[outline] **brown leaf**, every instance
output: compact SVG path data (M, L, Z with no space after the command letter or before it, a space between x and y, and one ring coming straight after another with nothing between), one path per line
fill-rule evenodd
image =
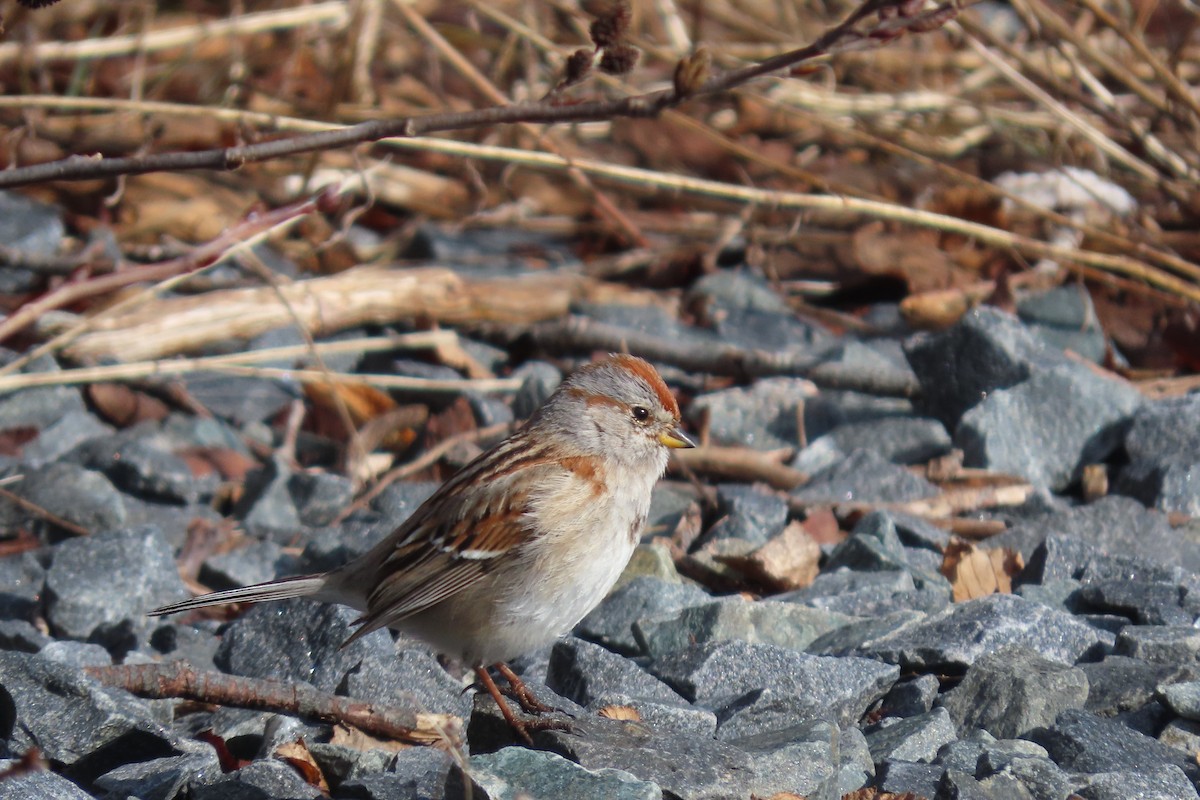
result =
M615 705L609 705L598 710L598 715L604 718L616 720L631 721L641 721L641 717L637 709L631 706Z
M837 517L830 508L809 507L806 513L806 519L801 523L808 534L817 544L835 544L845 539L847 535L840 528Z
M954 602L960 602L996 593L1012 593L1012 579L1025 567L1021 553L1008 548L982 549L972 543L956 539L951 541L945 550L941 573L951 581Z
M362 382L318 380L304 383L304 392L311 406L305 425L318 434L336 441L343 441L348 435L342 420L340 405L344 405L347 413L355 428L359 428L371 420L395 409L397 403L386 393Z
M957 287L972 280L972 276L964 273L938 244L936 238L927 232L911 230L893 232L886 230L882 224L876 223L864 226L855 233L853 240L854 254L860 268L870 274L902 277L912 293Z
M0 431L0 455L18 458L22 455L24 445L38 437L39 429L32 427L15 427Z
M380 739L372 736L356 728L336 723L333 727L333 733L330 743L348 747L359 750L382 750L390 752L397 752L411 747L411 745L391 739Z
M86 390L90 401L102 417L117 427L124 428L146 420L160 421L168 415L169 410L165 403L150 395L136 390L124 384L110 383L89 384Z
M242 453L231 448L213 447L193 447L179 450L175 453L186 462L194 475L200 477L215 473L219 475L222 480L242 482L247 472L256 466L256 462Z
M751 578L777 591L787 591L808 586L816 576L821 553L819 545L800 522L793 521L782 532L754 551L744 556L724 557L720 560L741 571Z
M325 794L329 794L329 784L302 738L291 742L282 744L274 752L275 757L287 762L294 768L308 784L318 789Z
M221 770L226 773L234 771L251 762L239 758L233 754L224 738L223 738L210 729L199 732L195 738L212 746L216 752Z

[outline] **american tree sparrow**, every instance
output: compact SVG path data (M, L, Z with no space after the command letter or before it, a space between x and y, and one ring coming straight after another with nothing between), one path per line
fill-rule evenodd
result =
M516 731L528 742L527 723L515 718L485 667L495 665L508 680L524 711L547 711L504 663L566 634L603 599L625 567L643 531L654 485L666 469L669 449L695 446L679 428L679 406L655 369L641 358L616 354L582 368L566 379L523 427L463 468L380 543L343 567L323 574L294 577L205 595L153 610L158 615L235 602L252 603L303 596L345 605L363 613L347 643L382 627L392 628L418 637L439 651L470 665Z

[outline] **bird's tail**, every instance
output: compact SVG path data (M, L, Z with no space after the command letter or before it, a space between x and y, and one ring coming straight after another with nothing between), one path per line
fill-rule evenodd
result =
M207 607L232 603L255 603L299 597L319 595L326 587L328 575L324 574L290 577L244 587L210 593L161 607L148 612L150 616L158 616Z

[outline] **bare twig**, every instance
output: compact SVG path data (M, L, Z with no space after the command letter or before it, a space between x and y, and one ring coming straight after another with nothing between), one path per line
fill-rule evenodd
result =
M692 471L720 479L747 482L761 482L785 491L797 488L807 482L808 475L784 464L773 454L742 447L727 447L707 445L692 449L673 451L674 461Z
M792 68L820 56L880 46L907 32L924 32L939 28L958 14L957 0L948 0L929 10L913 12L913 0L865 0L853 13L809 45L746 67L725 71L682 94L674 88L628 97L559 106L550 101L387 120L373 120L347 128L246 145L192 152L176 152L107 159L102 156L72 156L58 161L0 171L0 189L53 180L84 180L161 171L202 169L233 170L254 162L378 141L390 137L413 137L439 131L451 131L497 124L532 123L560 124L626 117L647 118L697 96L721 93L759 77Z
M197 671L182 661L168 664L120 665L84 668L88 675L106 685L121 688L138 696L156 699L180 699L289 714L327 722L350 725L372 735L417 743L429 743L441 740L445 732L456 732L461 726L461 720L451 715L418 713L414 710L356 700L327 693L305 685L231 675L210 671Z

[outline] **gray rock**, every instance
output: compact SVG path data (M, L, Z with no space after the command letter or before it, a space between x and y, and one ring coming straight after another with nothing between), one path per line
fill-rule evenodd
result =
M790 310L784 301L763 277L743 269L731 270L722 269L703 276L694 282L687 292L692 298L710 304L707 313L711 314L714 309L737 309L769 312L779 314L789 314Z
M696 489L691 485L667 480L659 482L653 489L650 508L648 514L646 527L643 536L671 536L678 528L682 520L694 514L699 519L700 511Z
M1157 732L1156 739L1161 743L1186 752L1194 759L1200 754L1200 722L1184 719L1174 719L1167 723Z
M863 787L876 776L875 764L870 752L865 736L858 727L852 726L842 729L839 739L839 752L840 756L837 783L836 797L842 797Z
M821 390L817 395L808 399L805 403L803 411L804 430L810 443L843 426L853 426L895 418L910 418L914 414L912 402L901 398L886 398L856 392Z
M968 312L954 327L936 334L918 336L906 343L906 355L921 385L921 407L953 430L965 412L996 391L1017 385L1029 378L1037 368L1061 362L1062 354L1053 354L1013 316L991 307L978 307Z
M806 353L827 342L828 334L819 326L800 319L790 312L778 313L760 310L730 309L719 312L711 318L713 331L723 343L745 348L759 348L775 353Z
M338 788L338 797L347 800L423 800L442 797L445 790L448 776L454 767L454 760L443 751L430 747L413 747L396 753L389 772L352 778L342 783Z
M966 728L961 738L949 743L939 751L936 761L948 770L955 770L971 775L978 774L979 764L987 747L993 745L997 740L985 730L974 728Z
M799 445L798 411L805 399L815 394L815 387L807 380L796 378L770 378L756 381L750 388L734 388L702 395L694 399L688 410L688 420L697 425L706 414L713 443L725 445L742 445L761 450L771 450Z
M525 419L532 415L549 397L561 382L564 376L558 369L549 363L538 361L529 361L514 370L510 377L523 380L520 388L513 398L513 413L517 419Z
M73 386L51 386L25 389L0 396L0 430L27 428L43 430L73 412L86 412L86 407L78 388ZM55 373L62 370L50 355L37 358L18 371L22 374L41 373ZM7 364L15 360L16 354L6 350L0 350L0 362Z
M1077 789L1077 794L1085 800L1127 800L1132 797L1141 800L1195 800L1199 795L1189 779L1177 765L1145 764L1141 769L1106 772L1090 776L1086 785Z
M609 768L623 769L643 780L658 784L666 796L688 800L714 800L755 794L766 797L798 785L816 772L830 770L828 764L808 764L784 743L773 739L750 750L702 737L656 732L641 723L623 722L588 716L573 720L571 732L547 731L535 734L535 742L539 747L556 752L590 770Z
M85 442L113 435L113 429L96 418L93 414L80 410L66 412L62 417L43 428L36 439L27 443L22 449L21 458L22 463L34 468L45 466L63 456Z
M160 622L147 639L151 649L146 653L153 658L168 656L171 661L184 661L199 669L211 670L215 668L213 659L220 643L219 639L212 630L205 630L195 625L183 625L170 622Z
M509 747L495 753L473 756L471 760L471 781L479 795L488 800L560 800L567 797L602 797L617 800L661 800L663 793L661 788L652 782L639 779L624 770L609 768L589 769L554 753L534 751L525 748ZM457 796L455 787L448 791L447 796Z
M575 631L578 636L595 641L616 652L627 654L641 653L641 648L633 632L633 624L641 619L657 615L668 615L681 609L708 602L712 599L704 590L692 584L678 584L650 577L638 577L614 591L580 622Z
M19 773L5 777L4 788L4 797L8 800L92 800L93 796L66 778L53 772L36 771Z
M105 438L88 440L71 453L70 459L90 469L100 471L125 492L150 499L189 504L211 496L219 481L217 474L195 475L185 460L162 446L161 442L147 432L142 436L137 428Z
M620 691L636 697L676 703L682 699L674 690L629 660L599 646L579 639L569 638L558 642L552 647L546 681L547 685L554 691L580 705L586 705L602 694Z
M10 651L30 653L37 653L53 640L25 620L5 620L0 622L0 651Z
M205 585L217 589L237 587L267 581L283 575L296 574L299 570L294 558L285 555L282 547L271 540L247 539L236 549L209 556L202 564L200 578Z
M1071 709L1063 712L1053 726L1032 731L1029 738L1046 748L1051 758L1061 767L1069 771L1091 774L1118 771L1135 771L1143 769L1148 765L1164 765L1173 764L1181 768L1193 782L1200 778L1200 768L1181 751L1162 744L1115 721L1099 717L1085 711Z
M181 745L174 735L159 724L149 704L120 690L107 688L86 677L77 669L25 653L0 652L0 696L9 710L9 745L16 753L23 753L33 746L39 747L45 757L59 765L67 776L86 783L124 763L161 757L178 751Z
M1165 462L1136 461L1123 468L1114 486L1114 491L1133 497L1144 503L1161 511L1178 513L1193 516L1200 516L1200 496L1195 487L1195 476L1200 470L1200 457L1193 461L1177 460Z
M940 492L932 484L903 467L889 462L871 450L858 450L834 465L812 476L808 484L791 492L794 498L812 503L834 504L852 502L883 503L911 501L935 496Z
M1074 597L1088 609L1124 615L1139 624L1154 625L1190 625L1196 615L1184 608L1187 591L1184 586L1171 582L1134 580L1104 580L1089 582L1082 586Z
M986 547L1005 547L1019 550L1028 565L1021 579L1041 583L1060 578L1080 578L1088 562L1098 554L1114 556L1136 554L1139 560L1168 567L1181 567L1193 571L1200 571L1200 548L1182 539L1170 526L1165 515L1149 512L1138 502L1118 496L1108 496L1088 505L1050 513L1041 513L986 541ZM1057 552L1037 557L1036 552L1043 543L1048 547L1055 546L1058 539L1062 540Z
M1078 479L1085 465L1102 462L1121 445L1129 419L1142 402L1142 395L1129 384L1098 376L1085 366L1072 364L1040 372L1011 388L997 390L964 414L954 433L955 444L964 451L964 464L1021 476L1035 485L1061 492Z
M1200 516L1200 494L1195 477L1200 470L1200 435L1197 424L1180 424L1185 420L1191 421L1200 420L1200 395L1194 394L1182 397L1166 399L1146 404L1135 414L1124 443L1131 463L1123 469L1114 485L1117 491L1130 495L1162 511Z
M1183 667L1171 664L1158 664L1119 655L1109 655L1100 662L1079 664L1079 667L1088 677L1090 689L1085 709L1102 716L1111 716L1143 707L1153 699L1160 686L1178 682L1190 681L1200 677L1200 671L1195 667Z
M112 658L108 651L97 644L72 641L52 641L38 651L38 655L48 660L77 668L92 666L108 666L112 664Z
M383 773L392 761L395 754L384 748L361 747L315 741L306 742L308 749L321 772L332 785L339 785L348 780ZM260 755L268 753L277 746L274 742L270 742L270 749L264 748L260 750Z
M858 654L913 668L923 669L940 666L969 666L986 653L1012 643L1025 644L1045 658L1071 665L1099 644L1100 638L1095 630L1065 614L1013 595L995 594L954 605L945 611L860 646Z
M826 608L837 598L866 592L888 594L913 590L915 586L912 574L904 570L857 571L848 567L836 568L825 567L809 586L773 597L777 601L802 604L817 608Z
M45 578L45 569L34 553L27 552L0 559L0 619L18 619L32 621L41 610L42 601L41 597Z
M793 791L813 800L835 800L842 796L838 789L841 758L839 751L841 735L837 726L822 720L814 720L781 730L744 737L729 742L750 755L753 771L760 776L759 786L770 791Z
M300 395L298 387L287 385L286 381L261 378L192 372L185 375L181 379L188 394L218 417L240 428L252 423L261 423L276 416Z
M1106 335L1100 325L1089 293L1083 286L1074 285L1059 287L1018 299L1016 312L1037 338L1049 346L1059 350L1069 350L1097 363L1103 363L1107 349Z
M295 508L302 524L313 527L319 527L331 524L334 520L354 498L353 481L343 476L325 472L301 472L291 475L288 479L287 485Z
M897 632L926 620L929 615L921 611L905 610L897 610L872 618L867 618L845 625L826 634L813 641L806 650L817 655L832 655L836 656L853 655L861 648L867 647L871 643L896 634Z
M252 471L246 476L244 493L233 512L242 520L247 531L254 535L268 537L279 537L283 542L291 538L301 523L289 486L292 475L290 467L276 456L264 464L262 468Z
M1019 780L1029 791L1035 800L1062 800L1070 795L1075 787L1071 777L1048 758L1025 758L1015 760L1008 765L1003 773Z
M938 765L897 760L885 760L877 765L877 776L875 784L880 791L903 795L908 792L919 798L934 798L942 778L946 771L944 767Z
M232 772L220 775L209 782L192 781L190 800L264 800L269 797L291 800L318 800L324 796L319 789L307 783L291 765L275 760L258 760Z
M1157 695L1171 710L1180 716L1195 721L1200 721L1200 681L1188 681L1163 685L1158 688Z
M303 599L295 599L255 606L226 629L214 660L221 669L232 674L289 681L304 681L326 691L334 691L345 679L348 673L374 654L381 661L385 658L394 658L392 640L386 631L376 631L343 648L342 644L354 629L350 625L359 614L347 608Z
M633 632L640 646L640 652L655 657L685 648L693 644L733 640L777 645L794 650L802 650L823 634L849 623L853 618L840 614L793 604L768 601L749 602L735 596L682 609L672 614L641 619L633 625Z
M997 776L984 782L978 781L968 774L951 769L944 774L935 795L935 800L1032 800L1032 796L1020 781L1006 776Z
M58 462L26 472L23 479L11 488L14 493L61 518L85 528L93 534L118 528L126 523L126 508L121 496L109 480L101 474L70 463Z
M710 707L724 706L735 700L744 708L763 690L794 694L805 701L806 713L795 719L833 717L841 724L855 723L868 708L888 691L898 676L897 668L866 659L818 657L767 644L750 644L742 642L722 642L699 645L656 659L651 665L651 671L677 690L686 698Z
M905 719L888 720L888 724L873 725L864 731L872 757L878 762L886 759L928 763L933 761L942 747L956 739L955 725L946 710L939 708L927 713Z
M469 714L471 702L469 695L464 692L462 683L451 676L428 650L404 646L402 639L399 649L373 646L364 652L359 663L351 668L344 679L344 689L338 691L353 698L417 709L429 713L451 714L465 718Z
M1006 771L1016 762L1031 759L1048 759L1048 752L1041 746L1025 739L1003 739L984 744L977 768L977 777L984 777Z
M638 721L651 729L714 738L717 732L717 716L713 711L688 704L676 695L674 701L661 701L628 694L624 691L606 691L595 696L588 704L588 710L594 713L613 707L630 708L637 714Z
M880 710L887 716L906 718L929 712L940 690L940 683L934 675L924 674L897 683L881 701Z
M746 540L758 546L765 544L783 530L787 522L788 510L786 501L776 493L759 486L726 483L717 485L717 513L722 517L697 543L702 544L715 539L734 538Z
M193 780L200 783L216 780L221 774L220 766L215 751L210 748L207 752L153 759L148 761L125 764L112 770L96 779L95 785L118 797L134 797L140 800L174 800L185 795L188 786Z
M1019 643L985 654L971 665L961 683L944 696L942 703L961 731L971 728L982 728L997 738L1006 739L1023 736L1033 728L1051 725L1062 710L1083 708L1087 699L1089 686L1085 672L1045 658Z
M1155 663L1171 665L1194 665L1200 662L1200 630L1191 626L1149 626L1131 625L1124 628L1117 637L1114 648L1115 654L1128 656Z
M885 460L898 464L913 464L924 463L950 451L952 444L950 436L940 421L927 418L894 417L843 426L812 440L797 455L790 466L810 474L828 468L857 450L872 449Z
M67 540L58 546L46 579L47 618L54 629L69 637L85 639L101 626L129 622L135 630L147 630L152 623L144 614L149 610L186 595L187 591L177 571L173 553L159 529L151 526L100 533L89 537Z

